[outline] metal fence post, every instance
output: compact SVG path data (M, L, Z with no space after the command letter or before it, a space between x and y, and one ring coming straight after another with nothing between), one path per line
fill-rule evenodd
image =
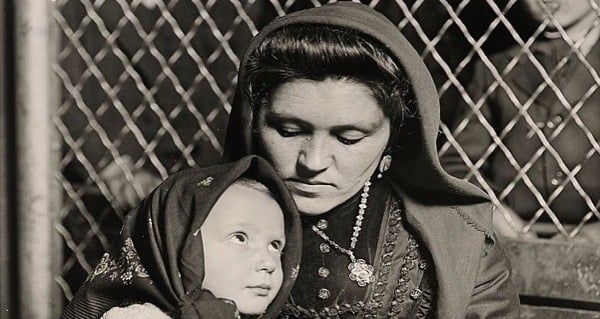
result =
M60 144L51 119L59 102L59 87L51 66L56 60L57 34L51 14L54 3L50 1L20 0L15 2L15 82L17 182L17 245L19 253L18 273L19 279L19 313L21 318L56 318L61 306L58 288L54 281L59 265L56 260L61 256L61 242L53 229L57 221L60 201L60 188L54 178L60 153Z
M13 145L13 111L9 96L12 96L12 82L9 82L13 70L6 61L11 61L11 50L5 45L0 45L0 308L0 318L9 318L16 313L14 304L16 287L14 277L14 266L16 262L16 257L14 243L14 217L13 212L14 196L12 196L14 188ZM12 7L7 3L0 0L0 43L11 43L12 38L9 30L12 30Z

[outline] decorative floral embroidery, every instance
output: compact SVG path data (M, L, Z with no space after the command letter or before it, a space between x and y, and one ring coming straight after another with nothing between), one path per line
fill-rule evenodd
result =
M142 278L149 278L149 275L141 263L139 257L131 239L132 238L127 238L124 242L119 255L117 258L113 258L109 253L105 253L93 273L89 276L88 281L94 280L96 278L107 278L113 281L119 279L126 285L130 285L134 276Z
M375 318L383 305L383 298L385 293L385 289L389 280L389 274L391 270L392 261L398 233L401 227L402 215L401 203L398 201L393 201L391 210L389 214L385 239L383 246L383 252L381 259L377 280L371 300L367 304L371 306L366 309L365 318Z
M398 279L397 286L393 294L393 300L391 304L391 308L388 314L391 318L396 315L402 310L402 305L405 301L405 295L408 289L408 283L410 280L409 273L414 267L414 261L418 259L419 256L418 251L418 245L416 241L411 234L409 237L407 252L403 259L403 263L401 267L400 275Z
M214 178L209 176L209 177L206 178L198 183L197 186L203 186L205 187L210 186L210 185L214 179Z
M318 311L314 309L305 308L297 305L285 304L279 317L286 319L297 318L312 318L310 319L319 318L339 318L343 315L348 314L356 315L365 309L365 303L361 301L358 301L351 304L347 303L333 307L326 307Z
M299 266L296 266L291 269L290 279L295 280L297 277L299 273Z

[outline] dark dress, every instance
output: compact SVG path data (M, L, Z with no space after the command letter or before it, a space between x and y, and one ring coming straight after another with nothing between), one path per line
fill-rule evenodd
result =
M282 317L295 318L300 317L323 317L355 318L358 313L365 313L365 318L385 313L389 317L412 318L431 318L435 313L430 309L436 305L433 297L435 280L430 258L409 232L403 211L402 201L393 196L389 187L384 180L375 181L371 189L362 229L354 252L357 258L362 258L370 265L375 265L377 270L374 286L359 287L356 282L349 280L349 257L327 243L310 228L314 224L327 225L325 231L331 240L348 249L360 198L358 194L326 214L313 217L303 217L303 230L304 250L300 273ZM383 238L383 244L379 245L379 237Z

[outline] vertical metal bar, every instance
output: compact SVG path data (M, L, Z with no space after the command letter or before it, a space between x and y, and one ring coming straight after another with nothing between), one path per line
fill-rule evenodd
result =
M28 0L14 1L15 11L15 77L17 184L17 210L19 265L19 313L21 318L42 319L55 317L60 306L58 288L54 281L54 277L57 272L56 257L61 245L57 235L53 230L58 214L60 189L54 178L60 149L56 132L51 120L58 103L59 89L51 68L56 59L57 37L56 27L53 22L51 13L54 3L50 1Z
M13 275L15 270L16 258L14 243L14 210L12 209L14 202L13 192L14 188L14 158L12 158L14 141L13 126L14 121L12 104L8 101L12 88L8 81L11 77L12 71L9 62L11 58L10 51L11 45L5 45L11 43L12 37L8 30L12 30L10 3L0 1L0 311L0 318L9 318L16 314L14 302L16 294L16 282Z

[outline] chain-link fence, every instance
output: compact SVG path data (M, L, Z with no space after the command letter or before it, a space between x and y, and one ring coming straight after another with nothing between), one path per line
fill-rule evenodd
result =
M58 177L65 194L57 229L65 244L62 272L57 280L66 298L70 298L118 232L127 203L116 199L117 195L142 196L146 190L138 178L159 179L182 168L218 162L236 81L239 58L252 35L273 18L303 8L321 5L327 1L226 0L57 0L53 16L60 29L62 41L54 70L62 84L62 101L53 121L62 136L63 148ZM443 133L440 137L440 152L444 163L448 163L487 191L499 207L511 207L524 218L524 224L515 223L508 209L499 209L517 233L527 233L533 230L569 239L577 236L588 223L598 221L600 156L598 101L598 46L572 38L559 26L556 34L568 44L567 50L549 70L536 52L536 39L548 26L558 24L553 16L539 24L527 19L519 1L429 0L381 1L364 1L387 16L409 39L422 55L438 86L442 107ZM508 105L510 118L495 119L493 109L497 96ZM529 83L526 91L511 82L534 72L540 79ZM600 22L600 10L595 0L587 0L597 13L586 39L596 37L594 29ZM514 152L514 146L535 139L534 150ZM471 130L486 140L471 149L462 146L472 142ZM542 98L550 100L542 119L535 113ZM532 69L520 77L513 77L525 62ZM582 203L575 214L565 214L574 206L570 198ZM574 78L562 78L574 69L581 74ZM501 165L508 173L493 171L494 165ZM113 184L114 176L121 176L124 182ZM576 89L568 84L582 78ZM482 85L476 93L473 82Z

